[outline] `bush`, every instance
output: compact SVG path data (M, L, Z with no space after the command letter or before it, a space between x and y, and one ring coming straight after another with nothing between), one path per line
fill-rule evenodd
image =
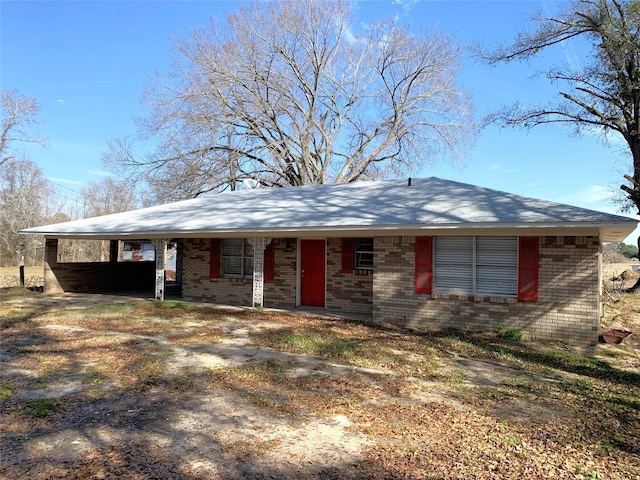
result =
M23 409L24 413L33 417L39 418L46 417L55 412L59 409L59 404L56 400L49 398L41 398L33 400L27 401Z
M509 340L520 341L523 339L523 333L520 331L516 329L509 329L504 332L503 337L504 338Z
M618 246L618 251L624 256L628 258L638 258L638 247L632 245L628 245L624 243L619 243Z

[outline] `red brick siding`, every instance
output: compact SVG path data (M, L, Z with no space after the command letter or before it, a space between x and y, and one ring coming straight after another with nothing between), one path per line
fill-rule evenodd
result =
M414 293L413 287L414 237L377 237L374 259L376 270L373 287L375 302L373 308L373 319L377 322L389 322L420 330L427 330L431 328L455 328L471 331L487 331L513 328L521 331L534 338L565 340L578 344L594 344L598 335L600 292L599 288L600 244L596 237L540 237L539 301L525 302L513 299Z
M252 279L221 278L210 278L209 265L210 256L209 251L210 239L186 239L185 244L183 262L184 267L183 282L183 297L187 300L208 302L240 306L247 306L252 304ZM289 240L289 248L285 239L274 239L275 246L274 255L275 260L274 273L274 281L264 282L264 306L272 308L295 308L296 288L296 239Z
M287 241L286 239L273 239L274 245L274 279L264 283L264 299L265 307L278 308L295 308L296 299L297 240L292 238Z
M210 239L186 239L184 243L183 264L183 282L182 291L184 300L198 301L241 306L252 305L252 279L226 278L210 278Z
M327 264L326 309L339 312L364 314L371 315L373 302L373 271L367 270L355 270L351 273L342 273L342 240L338 238L329 238L327 242ZM375 249L375 238L374 240L374 251Z

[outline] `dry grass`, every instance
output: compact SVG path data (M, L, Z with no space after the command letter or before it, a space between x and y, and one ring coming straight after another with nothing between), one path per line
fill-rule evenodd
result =
M640 362L637 337L618 347L601 345L588 351L561 344L510 341L494 334L468 335L458 332L418 335L391 328L378 328L346 321L251 312L233 313L181 305L138 302L81 307L47 306L33 302L10 302L0 312L4 364L0 381L0 428L2 432L0 477L5 478L299 478L614 478L640 477ZM618 321L632 325L640 311L640 296L627 296L618 305ZM208 355L230 362L211 367L192 361ZM330 426L340 437L321 436ZM244 360L233 361L240 351Z
M20 286L20 274L19 267L15 266L10 267L0 267L0 288L15 287ZM35 267L25 267L25 287L31 287L42 286L44 282L43 266L37 266Z

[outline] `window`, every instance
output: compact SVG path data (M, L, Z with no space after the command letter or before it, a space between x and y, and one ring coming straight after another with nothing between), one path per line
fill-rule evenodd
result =
M138 262L145 261L155 261L155 248L152 242L143 242L123 241L123 248L122 261L129 261Z
M518 246L516 237L476 237L476 293L480 295L513 297L517 297L518 265Z
M354 257L355 262L354 265L355 269L372 270L373 268L373 238L356 238L354 241Z
M434 291L440 293L510 297L518 297L518 237L434 237L434 269L433 273Z
M245 239L223 239L221 243L221 268L222 276L226 277L243 278L251 278L253 275L253 249L250 243Z
M473 237L434 237L434 291L445 293L473 294Z
M341 273L353 273L354 269L359 270L373 270L373 238L342 238L341 255Z

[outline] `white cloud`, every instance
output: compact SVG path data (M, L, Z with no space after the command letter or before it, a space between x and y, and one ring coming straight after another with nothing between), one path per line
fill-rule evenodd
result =
M580 207L615 213L616 208L613 204L613 200L618 196L617 192L610 186L595 184L583 189L569 193L557 199L558 202L574 205Z
M83 185L86 183L80 181L67 179L63 178L53 177L49 177L50 181L56 184L60 184L60 183L64 184L73 185Z
M60 106L65 107L67 106L65 105L67 105L65 100L63 99L57 99L57 102Z
M85 172L89 175L96 176L108 177L113 176L113 173L108 171L103 170L99 170L91 169L93 170L88 170Z
M347 42L352 44L357 42L358 41L357 37L353 34L353 32L350 28L346 28L344 34Z
M401 7L405 15L408 15L413 8L418 2L420 0L393 0L391 5L397 5Z
M610 130L605 132L601 127L591 126L586 126L581 128L580 132L584 135L589 136L611 147L621 149L626 154L630 154L628 150L629 147L623 136L618 132Z

